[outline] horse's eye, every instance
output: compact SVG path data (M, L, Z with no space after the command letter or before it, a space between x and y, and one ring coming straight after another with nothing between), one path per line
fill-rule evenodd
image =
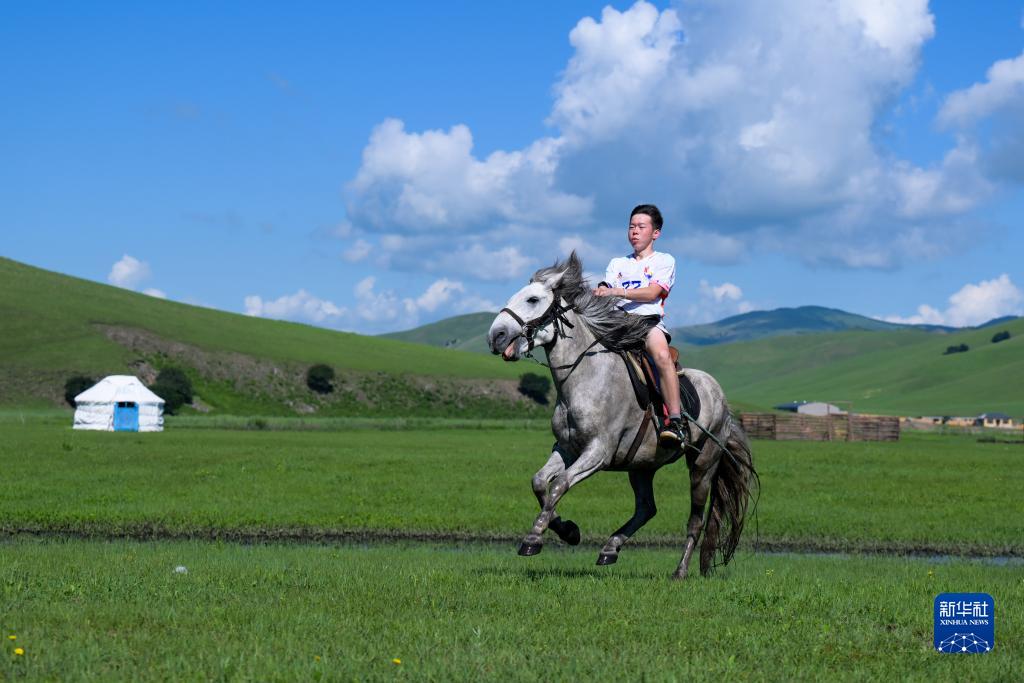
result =
M531 304L535 304L539 302L539 298L534 296L527 299L527 303Z

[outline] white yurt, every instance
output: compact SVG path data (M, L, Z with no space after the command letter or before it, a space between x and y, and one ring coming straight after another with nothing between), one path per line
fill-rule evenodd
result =
M139 379L133 376L116 375L107 377L75 397L76 408L73 429L116 431L162 431L164 400L145 387Z

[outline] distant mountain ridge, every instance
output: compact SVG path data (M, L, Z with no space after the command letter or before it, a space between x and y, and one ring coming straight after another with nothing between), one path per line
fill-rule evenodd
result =
M751 340L784 335L861 330L870 331L910 329L926 329L930 331L952 332L957 328L937 326L918 326L887 322L832 308L809 305L792 308L781 308L768 311L753 311L733 316L711 323L687 326L672 329L674 341L702 346Z
M978 329L1015 320L1014 315L998 318L973 328L959 328L937 325L914 325L888 322L832 308L810 305L799 307L750 312L728 317L713 323L678 327L671 330L674 344L688 344L696 346L707 346L779 336L829 332L858 331L890 331L911 329L930 332L951 333L969 329ZM497 313L485 312L452 317L409 330L380 335L387 338L430 345L484 353L488 352L486 337L490 325Z

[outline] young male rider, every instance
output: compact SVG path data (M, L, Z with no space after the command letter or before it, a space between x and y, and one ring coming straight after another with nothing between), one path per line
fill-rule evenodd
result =
M651 323L646 339L646 348L659 370L662 393L669 413L669 419L659 433L659 445L670 448L678 448L685 440L684 430L681 418L679 386L675 367L669 352L670 336L663 322L665 300L669 295L675 279L675 260L670 254L654 251L654 243L661 235L663 219L659 209L655 205L646 204L635 207L630 216L627 236L634 252L628 256L613 258L609 263L604 281L593 292L599 296L614 296L620 299L619 306L628 313L642 316Z

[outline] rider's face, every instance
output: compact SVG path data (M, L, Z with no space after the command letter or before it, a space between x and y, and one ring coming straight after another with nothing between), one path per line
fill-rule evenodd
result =
M660 230L655 230L651 217L645 214L635 214L630 219L628 231L628 239L634 250L638 254L645 252L650 247L660 234Z

